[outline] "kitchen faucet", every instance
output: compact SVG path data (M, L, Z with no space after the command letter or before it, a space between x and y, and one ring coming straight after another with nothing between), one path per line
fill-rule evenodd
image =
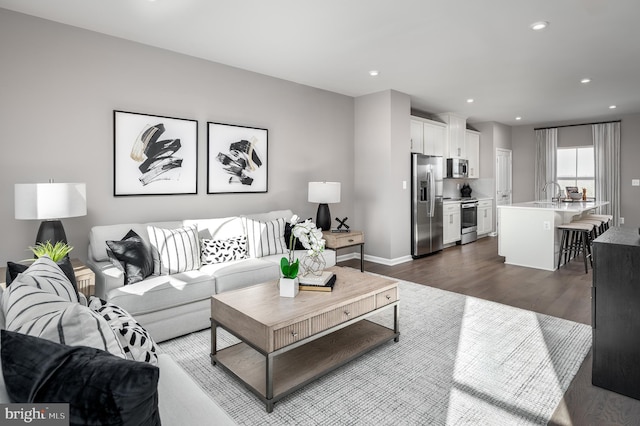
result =
M559 202L561 197L562 191L561 186L556 182L546 182L544 188L543 186L542 192L546 193L547 187L550 185L554 185L556 186L558 190L555 197L555 201ZM554 197L552 196L551 200L552 202L554 201Z

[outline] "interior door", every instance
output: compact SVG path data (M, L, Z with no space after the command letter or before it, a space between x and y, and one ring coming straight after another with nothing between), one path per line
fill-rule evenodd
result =
M496 207L502 205L507 205L512 203L512 151L507 149L497 148L496 151ZM498 230L499 215L495 214L496 225L495 229Z

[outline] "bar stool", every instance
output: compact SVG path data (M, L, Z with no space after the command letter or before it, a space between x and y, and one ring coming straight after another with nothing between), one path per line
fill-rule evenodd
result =
M593 240L599 236L606 231L605 226L607 222L605 220L594 217L585 216L585 217L578 219L572 221L571 223L588 223L594 225Z
M599 219L603 221L602 230L601 234L602 233L608 229L609 229L610 225L613 220L613 216L611 215L592 214L588 214L583 217L588 219L593 218Z
M596 225L590 223L573 222L556 227L562 231L562 235L558 260L558 264L557 269L561 266L563 254L565 266L572 258L576 257L582 252L583 258L585 269L585 273L588 273L587 257L592 265L591 247L590 246L593 232Z

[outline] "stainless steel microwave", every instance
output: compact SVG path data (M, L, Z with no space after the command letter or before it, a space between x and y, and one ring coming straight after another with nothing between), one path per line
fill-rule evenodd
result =
M447 165L446 170L447 170L446 177L449 178L468 178L468 160L464 159L454 158L449 158L445 161L447 161Z

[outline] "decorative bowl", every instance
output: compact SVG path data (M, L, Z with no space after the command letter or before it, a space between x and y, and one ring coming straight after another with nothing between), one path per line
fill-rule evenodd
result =
M573 200L581 200L582 198L582 194L578 192L570 192L569 194L568 192L569 198L571 198Z

